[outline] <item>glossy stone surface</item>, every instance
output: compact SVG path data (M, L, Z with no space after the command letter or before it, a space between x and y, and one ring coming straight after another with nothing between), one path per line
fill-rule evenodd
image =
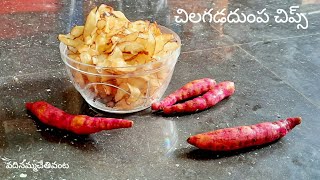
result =
M106 3L124 12L130 20L147 19L168 27L178 33L183 43L182 51L166 95L192 80L205 77L212 77L219 81L230 80L236 83L236 94L210 109L193 114L174 116L163 116L148 109L134 114L118 115L103 113L89 107L67 78L63 63L59 56L57 34L67 32L74 24L81 24L87 12L93 7L105 1L64 1L47 0L34 9L35 3L25 4L31 11L21 10L9 3L3 3L4 10L0 10L0 20L5 23L0 28L0 158L0 179L95 179L320 179L320 141L318 137L320 110L320 59L319 52L320 28L320 1L290 1L282 2L273 0L263 1L217 1L213 0L187 1L170 0L112 1ZM284 138L276 142L259 148L230 153L217 153L198 150L185 142L190 135L232 126L246 125L283 118L300 115L304 121ZM70 113L132 119L135 123L133 128L100 132L89 136L78 136L41 124L25 110L24 102L44 100ZM178 8L197 13L212 8L216 10L227 8L231 10L239 8L246 14L267 8L272 13L279 8L288 8L292 5L300 5L301 11L307 13L310 25L307 30L297 30L294 24L252 24L248 23L240 24L191 23L179 24L174 21ZM69 169L8 169L5 164L9 158L13 162L24 162L36 163L40 161L47 162L68 163Z

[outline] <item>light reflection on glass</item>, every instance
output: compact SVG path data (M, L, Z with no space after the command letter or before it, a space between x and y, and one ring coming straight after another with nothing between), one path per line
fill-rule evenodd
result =
M177 127L176 126L175 122L173 121L164 120L164 123L162 127L163 134L164 140L163 139L163 144L165 151L165 155L167 156L171 156L171 155L174 151L176 148L177 143L178 139Z

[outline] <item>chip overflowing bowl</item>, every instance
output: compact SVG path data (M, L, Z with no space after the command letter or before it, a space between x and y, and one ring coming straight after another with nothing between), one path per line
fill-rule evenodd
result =
M114 11L110 6L102 5L93 9L89 14L84 26L75 26L68 35L59 35L61 57L66 66L67 72L75 87L86 101L92 106L103 111L115 113L129 113L139 111L148 108L154 102L161 98L165 91L171 79L174 68L180 53L181 42L179 37L174 32L167 28L147 21L138 21L130 22L121 11Z

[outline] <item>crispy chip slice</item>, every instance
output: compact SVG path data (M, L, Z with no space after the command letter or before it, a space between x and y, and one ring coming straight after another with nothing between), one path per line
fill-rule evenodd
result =
M117 44L121 39L121 37L116 35L112 37L111 36L111 40L112 44Z
M82 35L84 31L84 26L77 26L73 27L70 33L70 34L76 38Z
M78 52L77 48L70 46L67 47L69 51L68 54L76 54Z
M84 28L84 33L83 31L84 38L85 38L91 35L97 28L96 26L99 19L99 15L100 16L98 12L97 11L97 7L93 8L95 9L92 9L87 17L86 22ZM99 9L101 7L100 5Z
M80 56L79 58L80 54L69 54L68 57L76 61L79 61L80 63Z
M99 55L94 58L93 59L93 63L100 67L109 67L110 65L110 60L109 62L108 57L106 54L103 54Z
M113 11L112 14L118 18L122 20L126 21L130 22L129 21L121 11Z
M118 44L107 43L109 44L107 44L105 49L107 49L103 52L105 53L109 53L108 54L112 52L116 46Z
M147 32L148 30L148 28L150 23L151 22L147 21L137 20L139 21L132 22L129 24L128 29L132 31L133 32Z
M78 45L77 49L80 53L85 52L89 50L89 46L85 44L83 44L79 46Z
M123 53L123 58L125 61L129 61L133 59L133 58L137 56L137 55L129 53Z
M134 77L132 78L128 78L127 82L133 86L138 88L141 92L141 94L145 95L147 91L148 87L148 82L145 78L141 77Z
M102 33L98 35L95 39L96 49L100 54L107 50L108 49L108 45L110 42L110 37L109 39L105 33Z
M121 100L123 98L124 98L125 95L129 95L129 88L128 83L122 83L118 86L119 88L118 87L117 91L115 95L115 102L117 102Z
M130 42L134 41L138 38L139 32L133 32L133 33L126 35L122 35L122 36L119 40L118 42L120 43L125 42Z
M179 48L179 46L177 42L169 42L165 44L162 50L154 55L153 58L158 59L156 60L162 59L160 58L170 54L174 51Z
M90 52L84 51L86 52L82 52L80 55L80 59L82 63L89 64L93 64L93 62L90 54L88 53Z
M95 67L88 67L87 72L92 73L92 74L90 74L86 75L89 81L93 83L95 83L99 82L100 78L98 75L93 75L93 74L97 74L97 71Z
M77 39L73 40L74 39L70 38L70 36L59 34L58 37L58 39L66 45L68 46L75 47L79 46L83 44L83 42Z
M130 62L135 62L132 64L139 65L144 64L150 61L151 58L147 55L145 54L140 54L136 55L132 60L131 58Z
M114 34L109 35L111 30L117 22L116 23L117 19L115 17L111 16L110 17L106 17L106 24L104 30L108 35L108 36L112 37Z
M152 32L152 31L149 30L149 34L147 44L144 44L146 51L147 52L149 57L152 57L154 54L156 45L156 41L154 36ZM148 60L147 62L149 62Z
M130 93L130 95L126 102L129 104L130 104L137 101L140 97L141 96L141 92L140 92L139 88L138 88L134 86L129 83L127 83Z
M113 8L104 4L101 4L98 9L97 11L98 11L100 15L105 16L111 16L109 15L113 12Z
M122 61L123 57L122 59L123 55L122 57L122 51L116 46L113 51L109 56L108 59L111 63L112 68L113 67L117 67L119 66L114 66L113 62L114 63L116 63L118 61Z
M174 39L174 36L171 34L163 34L156 36L155 40L156 40L155 54L156 53L158 53L164 48L165 44Z
M117 46L122 52L126 52L128 53L135 54L135 55L142 51L144 51L144 45L141 44L137 42L121 42L123 43L118 43Z
M158 36L162 34L161 31L156 22L152 23L149 25L149 30L151 30L155 36Z
M114 51L112 52L108 58L108 59L111 63L110 66L113 67L115 67L113 68L119 72L113 72L117 74L121 72L131 72L137 70L135 69L137 68L128 66L128 65L123 58L122 53L120 49L121 48L115 47Z
M106 25L106 21L102 19L100 20L98 20L97 25L97 27L99 30L103 30Z

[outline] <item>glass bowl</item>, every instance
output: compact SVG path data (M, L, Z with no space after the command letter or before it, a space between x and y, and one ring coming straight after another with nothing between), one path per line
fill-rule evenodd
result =
M67 73L73 84L77 90L82 96L88 104L100 110L111 113L118 113L120 114L136 112L150 107L152 103L159 100L167 89L173 73L175 65L180 54L181 46L181 41L178 35L171 30L160 25L161 32L173 34L179 46L179 48L156 61L150 62L142 65L121 67L101 67L94 65L85 64L70 58L67 55L68 50L66 45L61 42L59 47L62 59L66 66Z

